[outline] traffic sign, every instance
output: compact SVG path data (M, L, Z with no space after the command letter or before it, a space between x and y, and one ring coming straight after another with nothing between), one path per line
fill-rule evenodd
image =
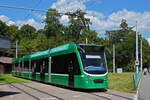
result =
M138 65L139 65L139 61L135 61L135 64Z

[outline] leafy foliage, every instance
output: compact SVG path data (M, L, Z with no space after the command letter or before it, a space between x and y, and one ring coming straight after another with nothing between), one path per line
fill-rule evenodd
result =
M108 44L107 44L111 51L112 51L112 45L115 44L115 49L116 67L119 68L123 68L124 71L134 71L135 69L135 60L136 54L135 56L136 48L135 50L136 41L135 43L136 39L135 41L136 32L131 29L134 27L128 27L128 25L125 19L123 19L120 25L120 28L122 29L116 30L106 31L107 38ZM145 59L149 59L150 52L147 50L150 50L150 46L149 46L147 41L140 36L139 37L139 41L138 45L139 49L139 59L140 57L140 42L142 38L143 40L143 56L144 60L143 64L145 67L149 65L150 63ZM112 60L109 63L109 67L111 67L111 68L108 69L112 70Z
M89 26L91 23L89 18L85 18L85 14L87 13L80 11L82 10L77 10L76 12L72 14L70 13L68 13L69 17L69 27L68 25L69 29L69 32L71 36L70 36L74 43L75 42L79 42L80 35L81 35L83 30L89 30Z

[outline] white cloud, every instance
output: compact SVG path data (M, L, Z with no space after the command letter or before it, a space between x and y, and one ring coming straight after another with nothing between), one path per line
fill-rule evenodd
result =
M0 15L0 20L4 22L6 22L10 19L8 17L4 15Z
M69 19L67 15L63 15L62 17L61 15L60 21L62 24L67 25L68 25Z
M25 24L28 24L36 28L36 29L40 29L44 28L44 23L41 23L41 24L37 22L32 18L27 20L27 21L20 20L14 21L10 20L10 18L8 18L8 17L4 15L0 15L0 20L1 20L7 24L8 26L13 25L18 25L16 26L20 27Z
M107 26L107 25L104 21L99 19L98 17L90 16L86 15L85 17L90 19L90 20L92 23L91 28L95 30L100 33L103 33L104 31Z
M87 17L90 18L91 22L93 23L91 27L93 28L91 29L95 29L98 33L102 33L106 31L104 30L111 29L117 29L121 26L120 25L122 19L126 19L129 26L134 26L136 25L136 21L138 21L138 31L142 33L150 33L150 12L139 13L131 11L126 10L128 9L123 9L123 10L116 12L113 13L109 15L107 19L104 18L106 17L102 14L98 12L95 12L99 14L94 14L94 12L90 12L89 16L87 13Z
M87 16L91 16L96 17L99 19L103 20L105 17L103 14L103 13L98 12L94 11L86 11L87 15Z
M73 12L77 10L78 9L85 10L86 8L87 7L83 4L88 1L90 0L57 0L57 2L53 3L51 7L51 8L56 9L60 12L64 12L62 13L67 12Z
M150 46L150 38L147 38L147 40L149 43Z
M99 34L104 33L105 33L106 30L111 29L118 29L120 25L122 19L124 18L126 19L129 26L135 26L137 20L138 22L138 31L142 33L150 33L150 12L146 12L140 13L132 11L128 11L127 9L119 10L121 11L114 12L106 17L103 13L95 11L87 10L86 7L85 3L86 3L90 0L57 0L56 2L52 4L51 8L55 8L56 9L60 12L70 12L74 11L78 9L80 9L88 13L86 15L85 17L90 19L92 23L91 27L92 29L97 31ZM41 24L37 22L33 19L29 19L26 21L20 20L13 22L15 21L10 20L7 16L1 15L0 14L0 19L5 22L9 25L14 24L20 27L24 24L28 24L33 26L37 29L40 29L44 27L44 25L43 23ZM69 20L68 17L69 16L64 15L60 18L60 22L64 24L65 25L67 25ZM36 17L42 20L46 17L38 13L37 13L33 15L37 16Z
M34 13L35 16L40 19L43 20L47 17L44 15L43 16L39 13Z
M112 29L116 29L120 28L120 24L122 19L124 18L126 19L129 26L135 26L137 20L138 22L138 31L142 33L150 33L150 12L139 13L137 12L129 11L126 9L121 10L113 13L108 16L106 20L105 16L101 13L96 11L92 11L88 10L86 11L86 8L85 3L89 1L90 0L57 0L56 2L52 4L51 8L55 8L56 9L60 12L71 12L76 10L79 9L83 10L87 12L86 18L90 18L90 19L92 23L91 28L95 30L99 33L105 33L105 30ZM64 15L63 15L60 20L60 21L66 25L66 24L68 21L68 17L67 17Z
M16 21L16 25L20 27L24 25L24 24L28 24L36 28L36 29L40 29L44 28L44 24L43 23L41 24L37 23L33 18L31 19L26 20L28 21L24 21L20 20Z
M7 22L7 24L8 26L13 25L15 25L15 22L10 20L10 21Z

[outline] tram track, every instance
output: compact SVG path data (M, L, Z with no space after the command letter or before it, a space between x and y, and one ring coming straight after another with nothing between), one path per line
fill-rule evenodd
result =
M79 98L77 99L82 98L84 98L84 95L88 96L89 94L89 98L91 98L95 100L132 100L131 98L126 95L126 96L122 94L122 95L113 92L108 90L108 91L82 91L83 90L76 91L72 90L71 92L71 89L69 93L67 88L67 92L66 89L64 91L63 89L59 90L57 90L62 92L59 93L59 91L58 93L58 94L55 92L56 93L52 92L54 94L51 94L50 90L49 93L47 89L40 90L43 89L41 88L43 87L39 88L36 86L32 86L28 84L22 83L18 83L20 84L10 84L10 87L13 87L17 89L27 95L35 99L36 100L49 100L53 99L57 100L55 99L60 100L69 100L72 96L72 99ZM61 97L60 94L61 93L68 93L72 95L68 95L69 97L64 96L61 94ZM45 90L47 91L44 91ZM59 96L58 95L59 94Z
M89 94L102 98L106 100L114 100L114 99L110 97L113 97L118 98L126 100L133 100L133 99L123 96L109 92L100 92L103 94L98 94L99 92L95 93L89 93ZM104 95L105 95L105 96L104 97ZM108 97L109 97L109 98L108 99Z
M23 83L24 84L20 84L22 85L35 90L48 95L56 98L60 100L65 100L59 97L46 92L40 90L30 86L26 85ZM112 98L108 98L107 96L102 96L104 95L96 94L99 92L95 93L87 93L89 94L99 98L99 100L105 99L106 100L112 100ZM100 92L106 95L109 95L122 98L122 99L131 100L133 99L126 97L120 95L114 94L110 92Z
M19 85L26 87L35 91L38 93L46 95L53 97L52 99L57 98L55 99L62 100L66 100L62 98L54 95L40 90L32 87L24 84L22 83L23 84L20 83ZM37 100L41 100L45 98L41 98L37 96L33 95L34 94L30 92L25 90L26 89L23 89L18 86L11 84L10 83L11 86L21 91L31 97Z
M96 94L92 93L93 94L89 94L91 95L102 98L106 100L111 100L113 99L108 98L107 97ZM101 100L103 99L98 99Z
M110 92L106 92L105 94L111 95L122 98L129 100L133 100L133 99L123 96L115 94Z
M42 91L38 89L27 85L23 83L20 83L19 85L29 88L43 94L45 94L52 97L57 99L60 100L66 100L62 98L52 94L48 93L44 91ZM10 83L11 86L21 91L31 97L37 100L41 100L43 99L36 96L32 94L34 93L29 92L24 89L23 89L18 86L11 84ZM113 100L108 98L104 96L103 96L93 93L86 93L91 95L94 96L95 100L96 99L99 100ZM99 97L97 98L95 98L95 97ZM84 93L85 93L85 92L84 91Z
M64 99L54 95L40 90L30 86L26 85L23 83L24 84L20 84L22 85L32 89L44 94L46 94L50 96L54 97L60 100L64 100Z

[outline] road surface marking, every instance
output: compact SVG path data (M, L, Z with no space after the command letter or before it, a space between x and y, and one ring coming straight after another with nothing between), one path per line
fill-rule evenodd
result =
M58 98L56 98L50 97L52 98L39 98L42 100L54 100Z
M76 97L74 98L78 97L81 97L81 95L75 95L71 97Z

